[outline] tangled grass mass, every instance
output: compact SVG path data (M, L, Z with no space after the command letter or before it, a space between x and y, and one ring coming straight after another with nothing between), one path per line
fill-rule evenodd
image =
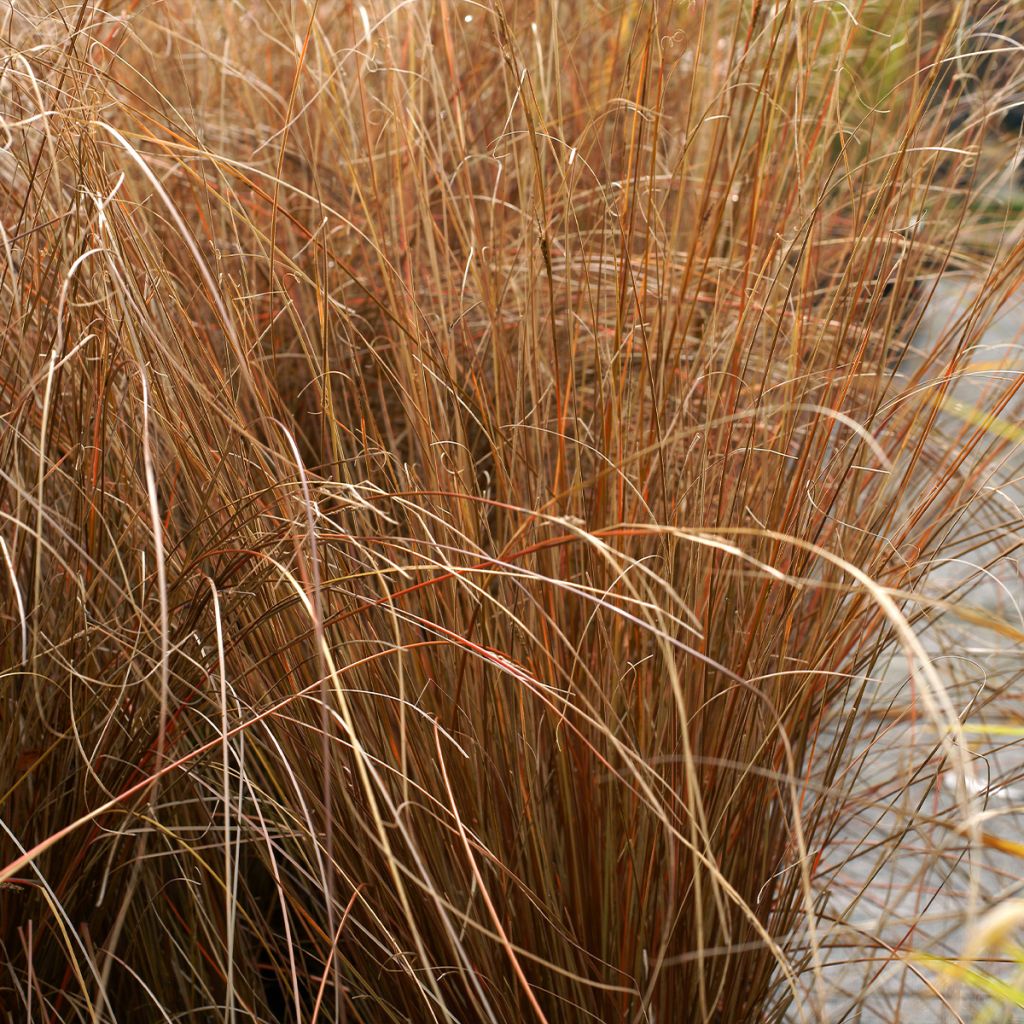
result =
M1013 935L1021 921L1022 727L1022 356L1024 9L1018 2L924 0L6 0L0 15L0 1014L14 1022L782 1024L791 1021L996 1021L1024 1000Z

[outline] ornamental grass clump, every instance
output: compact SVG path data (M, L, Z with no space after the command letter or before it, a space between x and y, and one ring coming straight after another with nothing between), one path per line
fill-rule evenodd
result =
M957 610L926 589L929 568L988 467L1020 445L978 415L951 447L934 425L965 342L947 334L907 374L905 358L937 274L992 269L975 315L1006 302L1021 278L1024 249L1000 189L1015 146L1002 124L1024 72L1012 51L1013 5L951 3L389 2L38 2L4 11L0 157L0 667L0 1003L12 1021L745 1022L829 1019L828 846L850 813L864 681L899 651L944 765L968 781L972 771L948 681L919 638L918 620ZM957 792L965 843L978 839L966 783ZM1020 379L1007 376L990 402L995 415L1009 407Z

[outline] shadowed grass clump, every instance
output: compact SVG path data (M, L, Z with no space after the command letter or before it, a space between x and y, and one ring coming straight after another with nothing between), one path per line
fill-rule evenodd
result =
M1014 152L999 130L1022 79L1011 5L939 3L558 2L41 2L0 13L6 52L2 66L0 414L0 821L0 1002L11 1020L761 1022L827 1018L822 851L847 815L863 680L898 649L947 763L969 776L953 700L914 631L929 567L983 475L1020 441L976 415L952 447L934 425L969 336L949 334L898 375L936 275L949 268L990 274L976 317L1008 300L1021 275L1024 247L998 191ZM1007 376L990 407L999 416L1020 382Z

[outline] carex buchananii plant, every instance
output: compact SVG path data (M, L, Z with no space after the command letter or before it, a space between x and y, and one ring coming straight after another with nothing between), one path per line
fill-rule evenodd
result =
M821 853L848 811L850 739L860 682L887 652L902 650L947 764L969 772L943 675L916 638L927 567L973 484L931 425L959 343L947 336L910 379L897 372L936 275L954 267L992 274L978 310L1004 302L1021 275L1022 248L1004 207L975 201L1013 157L999 129L1024 70L992 37L1014 38L1010 3L515 0L35 2L2 10L0 194L0 743L0 1003L8 1019L37 1021L746 1022L829 1019ZM964 426L975 475L1017 443L983 423ZM992 407L1010 402L1018 381L1007 378Z

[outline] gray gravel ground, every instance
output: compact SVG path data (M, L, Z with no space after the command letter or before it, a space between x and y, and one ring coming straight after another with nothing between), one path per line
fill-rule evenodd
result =
M950 957L962 952L972 917L1007 898L1024 896L1024 860L986 845L973 846L957 828L966 818L957 790L957 773L948 769L933 726L914 695L905 658L897 653L870 684L855 792L860 805L828 853L837 870L828 887L826 914L836 921L827 935L824 973L829 997L823 1017L830 1022L927 1024L963 1020L987 1024L1024 1020L1024 1010L997 1012L975 993L948 985L941 999L933 990L937 972L910 955L915 951ZM949 559L934 568L932 591L977 578L963 601L1024 628L1024 551L1006 551L1024 538L1024 445L1016 444L1009 457L988 480L944 547ZM977 624L965 624L946 617L917 631L946 683L957 712L970 726L1006 719L1015 712L1024 723L1024 661L1022 647ZM971 787L979 825L988 835L1024 843L1024 742L972 733L968 736L975 777ZM1024 297L1009 303L997 320L979 327L980 341L971 363L1007 358L1024 373ZM953 446L970 410L991 410L993 381L1015 369L965 373L953 391L939 426ZM951 276L941 280L915 340L927 342L955 324L977 286ZM1024 430L1024 404L1004 410L1002 420ZM820 1019L823 1015L808 1002L794 1009L790 1019ZM911 351L900 371L911 372L918 355ZM988 573L978 575L976 565L995 560ZM959 545L975 549L958 558ZM1003 690L988 709L981 705Z

